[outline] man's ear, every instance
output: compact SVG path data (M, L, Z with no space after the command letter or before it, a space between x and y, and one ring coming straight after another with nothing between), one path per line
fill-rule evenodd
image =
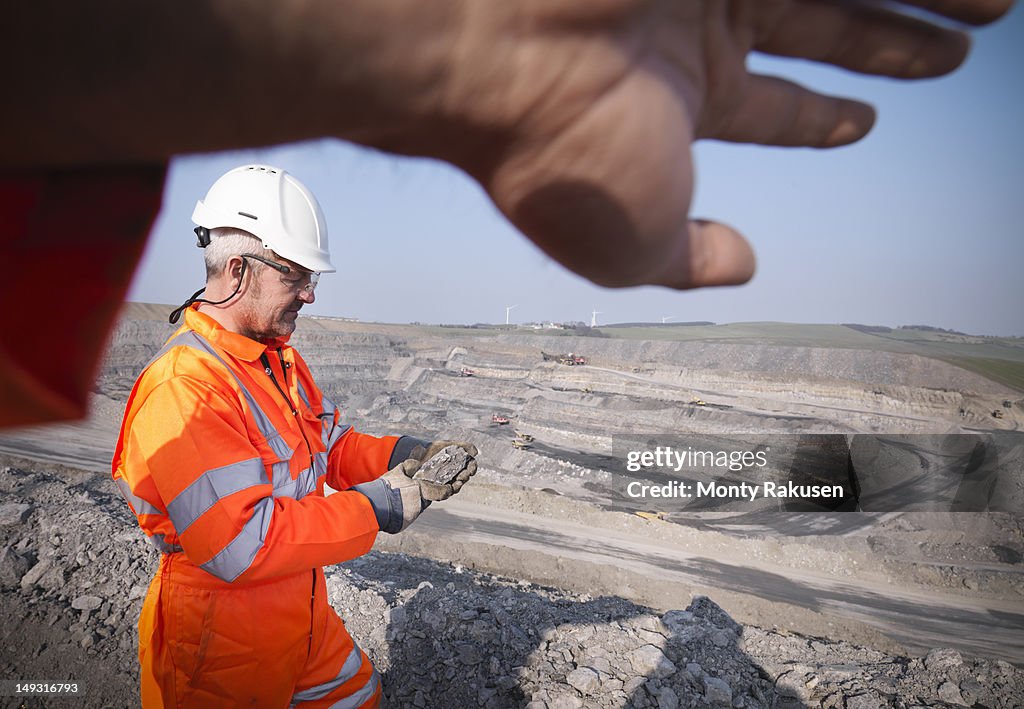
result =
M239 286L239 282L242 278L246 270L245 265L245 260L239 256L231 256L228 261L225 270L229 277L231 289Z

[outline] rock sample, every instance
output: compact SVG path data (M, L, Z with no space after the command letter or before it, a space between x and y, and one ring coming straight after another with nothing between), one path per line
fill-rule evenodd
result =
M451 482L460 473L465 470L472 458L464 449L456 445L449 445L441 450L422 465L413 477L419 479L443 485Z

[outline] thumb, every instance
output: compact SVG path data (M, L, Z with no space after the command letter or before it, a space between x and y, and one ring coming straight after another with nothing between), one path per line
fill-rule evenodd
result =
M745 283L753 276L756 266L756 259L751 245L738 231L724 224L705 220L695 219L689 221L681 232L654 283L676 289L689 289L710 286L737 285Z
M414 474L418 471L421 466L421 462L418 460L410 458L402 462L399 467L400 467L402 471L407 477L412 478Z

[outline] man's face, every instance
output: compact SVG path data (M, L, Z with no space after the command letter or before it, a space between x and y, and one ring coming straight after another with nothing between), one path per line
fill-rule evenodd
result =
M269 266L253 270L250 276L250 287L239 305L241 309L238 316L238 321L244 335L257 340L286 337L294 332L298 313L302 306L315 301L315 295L312 289L307 289L313 274L294 263L277 257L275 261L290 268L289 273L282 273Z

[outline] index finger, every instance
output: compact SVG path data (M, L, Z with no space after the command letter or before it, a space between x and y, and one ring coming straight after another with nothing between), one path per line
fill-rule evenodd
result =
M901 0L900 4L922 8L934 14L956 21L976 26L987 24L1001 18L1012 6L1015 0Z
M760 28L753 49L769 54L807 59L832 64L855 72L904 78L924 78L938 76L951 72L962 63L968 53L969 39L963 32L877 5L863 2L839 3L823 0L798 0L785 12L774 18L770 26ZM931 0L908 0L905 4L929 9L942 17L976 24L998 19L1012 4L1012 0Z

